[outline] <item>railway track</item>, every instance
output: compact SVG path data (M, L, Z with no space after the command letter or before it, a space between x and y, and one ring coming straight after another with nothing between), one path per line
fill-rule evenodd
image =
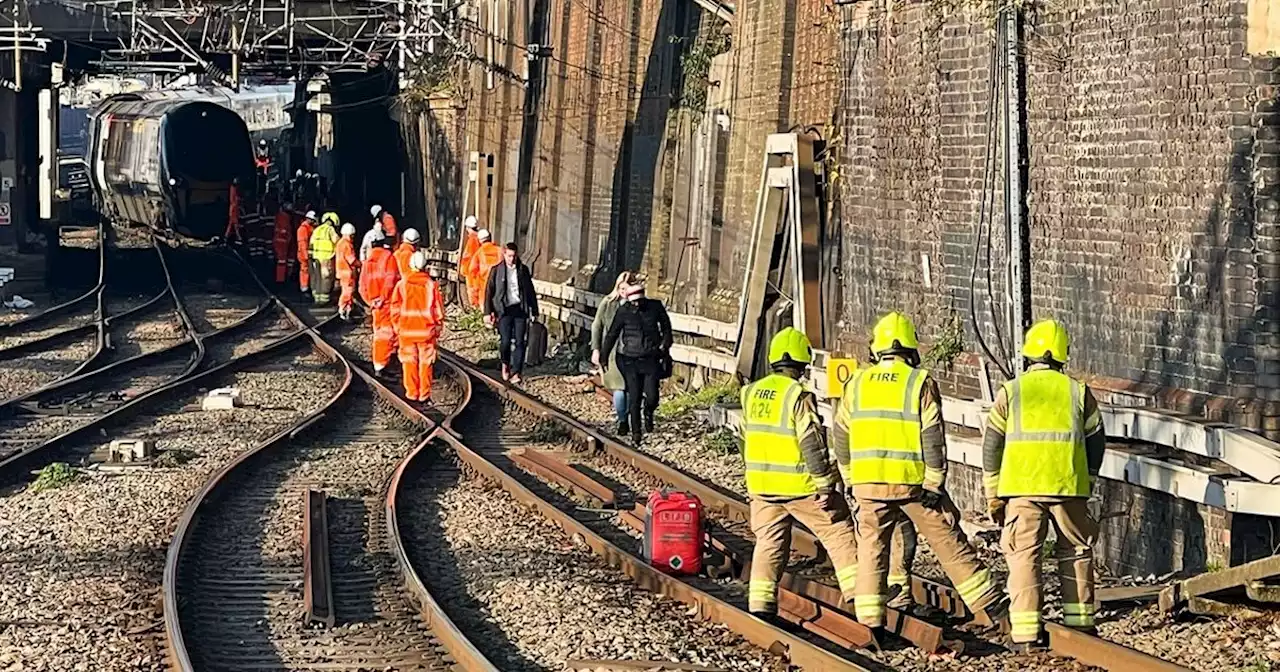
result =
M624 507L635 500L638 490L656 485L692 491L702 499L717 522L719 533L716 542L730 576L740 574L743 561L749 559L749 534L741 535L749 516L746 501L666 465L578 421L573 417L500 382L491 375L456 357L447 356L449 363L462 368L482 386L500 394L525 417L526 446L500 435L483 452L497 464L511 460L510 449L546 448L579 449L574 459L599 468L579 471L581 487L573 487L568 481L537 467L530 469L526 463L520 470L522 480L534 488L554 481L558 486L561 507L592 523L593 529L621 543L632 536L620 537L613 530L633 528L638 520L632 515L629 526L620 515L617 522L606 522L599 514L592 520L583 515L592 509L581 507L564 494L573 493L591 501L592 484L618 495ZM1120 645L1051 624L1049 630L1054 653L1075 658L1082 663L1110 670L1181 670L1186 669ZM856 643L847 633L857 633L856 628L840 618L838 594L824 603L820 597L830 597L830 586L810 585L802 579L794 588L796 596L810 600L792 603L799 612L794 619L809 631L826 635L828 640L847 645ZM948 586L916 578L916 599L943 609L959 620L973 618ZM793 534L793 551L820 560L821 553L812 536L801 530ZM530 442L527 429L536 421L560 426L560 432L543 430ZM906 623L898 628L900 633L917 639L923 630L911 630ZM812 602L818 603L819 610L812 610ZM839 633L831 630L840 625Z

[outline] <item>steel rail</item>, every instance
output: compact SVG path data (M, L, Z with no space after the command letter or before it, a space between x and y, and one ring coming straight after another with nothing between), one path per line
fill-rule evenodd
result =
M30 330L33 326L52 319L61 317L66 313L71 312L81 304L101 295L105 289L106 257L105 230L103 225L99 224L97 234L99 257L99 271L97 284L81 295L65 302L51 307L37 314L6 324L0 324L0 337L7 337ZM100 302L96 305L100 311L101 306Z
M182 672L194 671L181 626L177 592L178 582L178 570L186 543L190 540L201 508L210 501L210 497L229 475L238 470L250 459L262 453L287 444L309 427L325 417L346 395L351 388L353 380L352 367L320 338L316 331L308 326L253 354L266 353L274 355L297 342L308 339L314 351L342 366L344 378L339 388L325 404L305 415L295 424L280 431L255 447L242 453L207 480L185 508L179 520L167 552L162 581L164 625L170 661Z
M9 361L44 349L58 342L83 337L98 331L100 325L96 322L62 330L49 335L6 348L0 349L0 361ZM145 311L164 298L168 294L167 290L163 290L145 302L107 318L108 322L123 319Z
M442 359L466 371L506 398L536 415L555 419L590 450L598 450L653 477L697 495L707 508L734 521L750 521L749 504L734 494L669 465L583 423L565 411L503 383L470 362L451 352L441 350ZM1125 646L1054 623L1047 623L1045 627L1049 635L1051 650L1088 664L1119 672L1189 672L1186 668ZM931 603L960 618L974 617L952 587L913 576L913 590L919 600ZM793 527L791 549L803 555L819 559L826 556L816 538L798 525Z
M307 336L315 350L332 361L342 362L345 378L342 387L325 406L307 415L294 425L240 456L209 479L184 511L168 550L163 577L163 598L164 624L170 659L181 672L194 671L181 629L177 590L177 574L183 546L189 538L200 508L217 485L241 465L256 455L288 442L308 427L322 419L324 413L341 399L355 378L359 378L368 388L406 417L422 424L429 429L427 436L398 464L389 481L385 497L388 540L407 588L415 598L425 623L456 663L455 667L463 672L499 672L497 668L471 643L434 598L410 562L400 532L397 504L402 477L414 459L426 449L452 418L452 414L441 423L420 412L362 368L353 364L339 349L321 337L321 330L336 321L336 316L310 323L273 295L285 313L299 328L299 332L288 338L296 339ZM464 394L454 414L464 408L471 396L470 379L460 374L454 376L464 388ZM271 293L255 274L254 279L264 292Z
M427 439L439 440L450 446L462 461L486 479L497 483L517 500L529 505L572 537L580 538L607 564L625 574L642 588L671 598L695 608L702 617L725 625L762 649L777 652L781 650L791 663L805 670L843 672L868 672L890 670L887 666L851 653L848 658L836 655L806 640L767 623L728 603L674 577L663 574L633 554L617 546L526 487L500 467L466 445L463 436L442 421ZM351 369L405 416L427 424L433 421L423 411L406 401L358 364ZM450 353L440 350L441 358L437 363L453 369L459 377L479 379L504 398L507 392L520 393L485 376L477 376L474 368ZM398 557L411 580L415 577L406 557ZM445 419L450 422L466 410L466 406L461 406ZM447 618L434 601L427 608ZM468 382L465 402L471 399L471 386ZM470 668L463 666L463 670L491 668ZM419 454L424 446L414 451Z

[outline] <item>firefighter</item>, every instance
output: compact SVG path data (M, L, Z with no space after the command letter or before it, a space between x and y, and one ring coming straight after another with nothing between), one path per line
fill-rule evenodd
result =
M845 482L852 487L857 500L858 566L855 612L858 621L873 629L878 642L883 639L891 535L904 514L929 543L962 599L973 611L985 610L995 623L1005 617L1001 592L959 527L960 514L945 493L946 459L940 392L927 371L919 367L918 342L913 324L905 315L895 312L884 316L875 326L870 348L876 361L870 368L859 371L846 386L834 420L834 450Z
M355 226L348 222L343 224L341 230L341 237L336 246L335 255L335 272L341 291L338 302L339 316L344 320L350 320L356 288L356 277L360 262L357 256L354 244Z
M476 233L477 223L475 215L468 215L464 221L463 238L457 268L464 286L469 290L472 282L469 275L470 262L481 244ZM466 298L470 298L469 292ZM473 308L478 307L473 304Z
M770 344L769 361L773 373L742 389L741 396L746 484L750 499L751 526L756 542L752 559L748 598L749 612L778 625L777 615L777 583L789 559L790 536L793 519L800 522L817 536L832 559L839 587L846 600L853 600L857 567L857 541L847 505L836 485L836 474L827 457L827 449L814 395L799 382L812 360L812 351L806 334L790 326L775 335Z
M1105 435L1098 404L1089 387L1062 372L1069 355L1069 335L1061 323L1046 319L1027 331L1022 353L1027 365L1026 372L1001 388L988 415L983 451L984 487L992 520L1002 526L1001 546L1009 567L1010 635L1016 650L1042 649L1041 549L1051 524L1057 537L1055 552L1061 584L1064 625L1093 633L1095 610L1092 548L1099 531L1086 506L1101 466L1105 449Z
M276 211L274 221L273 246L276 260L275 279L277 284L282 284L286 282L288 274L288 265L290 257L290 248L293 242L293 217L291 204L286 203Z
M401 363L405 393L411 401L429 402L432 386L433 366L437 358L436 342L444 324L444 301L437 281L425 271L427 260L426 252L417 251L410 256L409 273L400 279L395 288L390 304L391 317L395 325L398 339L398 354Z
M413 254L417 251L417 247L420 237L416 229L409 228L404 231L401 244L397 248L394 254L397 260L397 265L401 276L407 276L410 271L410 261Z
M359 289L361 297L372 310L374 337L372 349L372 359L376 375L382 376L395 350L396 342L395 326L391 319L390 308L390 301L399 278L399 274L394 256L391 250L393 239L388 236L376 240L367 261L363 263L359 281Z
M314 230L310 238L311 287L313 299L317 305L325 305L329 302L334 282L334 259L336 252L336 245L339 239L337 228L339 221L338 215L330 210L322 216L321 225Z
M480 229L477 233L477 238L480 243L467 271L469 297L473 306L482 306L490 271L503 260L502 248L492 242L490 232L486 229Z
M316 215L314 210L308 210L296 232L296 253L299 264L299 283L300 291L305 295L310 293L310 276L309 261L310 239L315 227Z

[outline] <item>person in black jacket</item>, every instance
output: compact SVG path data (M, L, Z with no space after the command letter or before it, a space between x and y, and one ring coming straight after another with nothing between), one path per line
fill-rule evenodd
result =
M494 267L489 275L485 291L484 312L491 327L496 323L500 337L500 356L503 378L514 384L520 384L527 344L528 326L538 315L537 299L529 268L519 259L518 246L512 241L503 249L503 262Z
M624 379L633 442L638 445L641 441L642 413L644 431L652 432L654 425L654 414L658 406L658 390L664 364L673 341L670 319L661 301L646 298L643 285L637 284L626 287L623 304L618 308L601 348L601 362L605 364L616 344L618 348L616 363Z

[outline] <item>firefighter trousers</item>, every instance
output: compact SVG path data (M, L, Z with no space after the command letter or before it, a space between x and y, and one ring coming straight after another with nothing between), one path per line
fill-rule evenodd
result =
M749 612L776 614L778 582L789 560L792 522L798 521L816 535L830 557L836 572L837 581L846 600L853 599L857 573L857 543L850 513L843 497L836 493L829 495L816 495L772 503L753 496L750 501L750 523L755 540L749 584Z
M396 336L389 306L384 306L373 309L372 314L374 336L372 350L372 360L376 370L381 370L389 364L392 355L396 349Z
M406 396L410 400L425 402L430 400L433 378L433 366L438 356L435 340L400 342L398 352L402 368L403 380Z
M1041 628L1043 597L1041 551L1051 523L1056 533L1055 555L1061 584L1064 625L1091 629L1094 625L1095 605L1092 548L1098 536L1098 525L1087 511L1087 499L1082 497L1038 498L1015 497L1008 500L1000 544L1009 568L1008 587L1011 602L1010 609L1011 638L1016 642L1032 642L1038 638Z
M891 539L902 515L906 516L928 543L965 604L975 611L984 609L999 599L1000 593L992 580L989 570L982 566L976 553L959 527L960 513L948 497L943 497L940 510L928 509L915 499L891 500L859 499L856 518L858 542L858 571L855 604L855 613L858 621L869 627L885 626L885 608Z
M913 524L906 514L899 509L890 544L889 567L887 577L887 583L890 588L897 586L904 600L910 600L912 586L910 579L918 544L917 533ZM857 504L855 500L852 505L855 521L857 513Z

